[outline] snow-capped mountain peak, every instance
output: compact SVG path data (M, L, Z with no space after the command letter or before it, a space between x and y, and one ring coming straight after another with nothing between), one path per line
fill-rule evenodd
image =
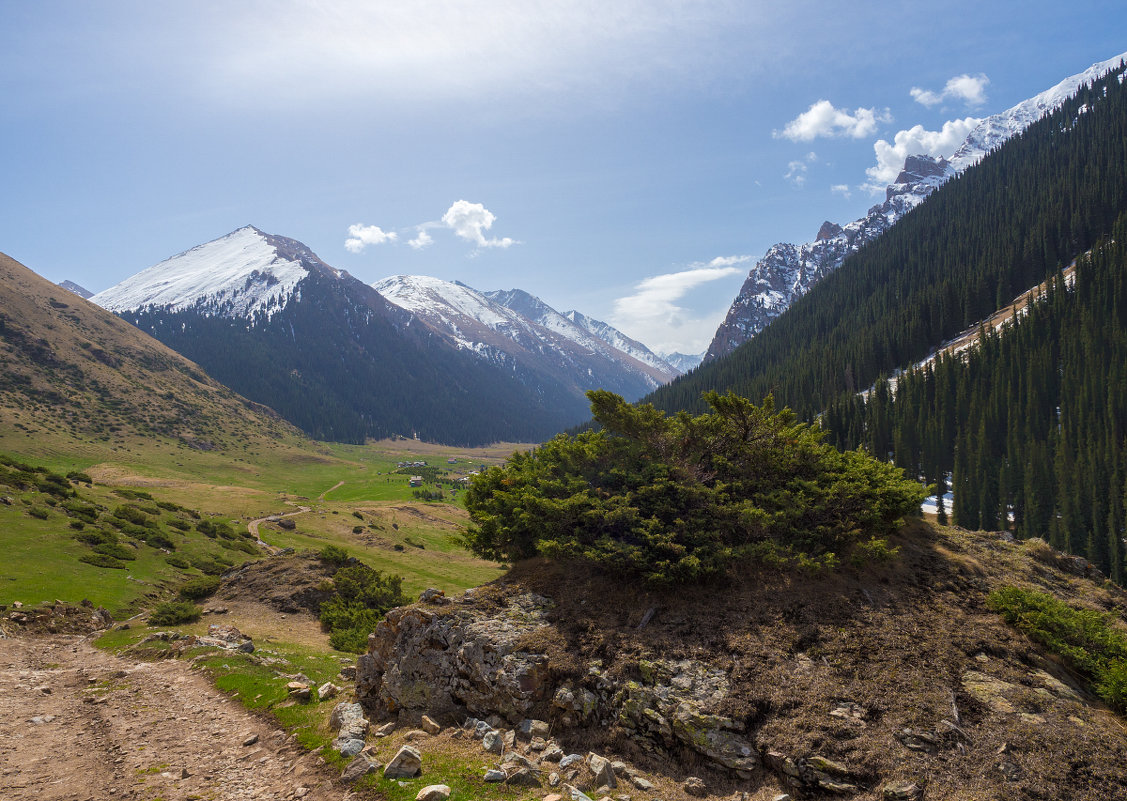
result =
M268 318L285 306L300 282L314 270L339 278L347 274L328 266L303 244L294 240L267 234L252 226L246 226L231 233L160 262L93 296L92 301L115 313L148 308L158 308L173 311L194 310L209 315L252 318L262 314Z
M880 235L930 195L936 188L976 163L997 147L1061 105L1081 87L1120 67L1127 57L1125 53L1099 63L1004 111L982 120L948 159L924 155L909 156L897 180L887 187L885 201L871 208L864 217L843 226L828 222L823 224L815 241L799 245L780 243L771 247L752 269L708 349L705 362L725 355L758 333L823 277L837 268L847 256Z

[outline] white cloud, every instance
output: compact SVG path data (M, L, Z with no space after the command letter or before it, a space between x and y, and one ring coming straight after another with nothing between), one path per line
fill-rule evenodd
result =
M851 192L849 186L846 184L835 184L830 187L831 192L833 193L842 195L845 199L851 198Z
M417 236L415 238L408 240L407 244L415 250L420 250L425 248L432 244L434 240L427 232L424 228L419 228Z
M968 134L981 120L970 117L945 122L940 131L928 131L921 125L897 132L892 143L880 138L874 145L877 164L865 170L870 181L862 187L874 193L883 192L886 186L894 181L902 169L906 158L910 155L950 156L962 143Z
M788 171L784 174L784 178L798 187L803 186L806 180L807 166L803 161L792 161L788 163Z
M485 234L492 226L497 217L480 203L471 203L465 200L458 200L446 211L441 220L442 224L454 231L457 236L482 248L492 247L507 248L518 242L508 237L487 239Z
M968 106L975 107L983 105L986 101L985 88L989 83L987 76L983 74L972 76L968 74L964 74L949 79L941 92L934 92L917 87L913 87L910 92L912 98L923 105L929 107L937 105L948 99L960 100Z
M777 138L784 138L794 141L811 141L820 137L842 137L861 138L875 134L879 123L891 122L891 116L887 109L880 111L873 108L859 108L852 112L845 109L837 109L829 100L819 100L808 109L786 125L782 131L776 131L772 134Z
M704 284L742 273L741 265L752 260L749 255L716 257L707 263L695 263L686 270L646 278L636 285L633 294L615 300L611 319L613 324L653 349L669 352L697 353L703 351L708 345L717 327L727 312L728 302L719 308L703 313L683 307L679 303L690 291Z
M358 223L349 226L348 231L349 237L345 242L346 249L353 253L360 253L369 245L376 245L396 241L398 235L394 232L385 232L378 226L373 225L367 226Z

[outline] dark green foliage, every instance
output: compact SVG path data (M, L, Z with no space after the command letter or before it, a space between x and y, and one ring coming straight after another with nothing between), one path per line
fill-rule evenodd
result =
M203 557L199 556L192 556L187 558L192 567L196 568L206 575L215 576L221 575L227 569L227 565L223 564L214 558Z
M172 518L165 521L169 527L173 528L182 532L186 532L191 529L191 525L185 521L178 518Z
M136 559L136 552L131 548L127 546L115 543L104 542L94 546L93 550L97 553L104 554L122 561L131 561Z
M510 562L540 554L557 559L580 559L657 584L695 581L724 571L736 561L764 553L764 543L807 560L836 563L836 555L889 532L898 520L917 511L924 491L897 469L854 451L842 453L823 443L821 431L797 422L789 409L776 413L769 397L761 407L733 394L706 396L713 412L695 417L683 413L669 418L650 406L632 407L617 396L601 390L587 393L601 431L559 436L532 453L515 453L505 468L492 468L474 479L464 499L474 525L465 532L465 542L478 556Z
M145 491L120 488L114 490L114 494L119 496L128 500L154 500L151 494Z
M357 511L352 511L352 515L358 519L363 520L363 516L361 512Z
M144 530L145 532L142 538L151 547L169 550L175 550L175 544L162 532L158 531Z
M220 537L227 539L234 539L236 535L229 523L222 521L200 520L196 525L196 529L210 538L214 539Z
M219 588L221 582L219 578L214 576L203 576L191 579L181 586L179 594L185 598L193 600L198 600L211 595Z
M152 528L156 526L156 522L150 519L148 515L140 509L134 506L126 505L119 505L113 510L112 517L118 520L125 521L136 526Z
M339 568L333 578L334 595L321 606L320 619L323 627L330 632L330 645L339 650L361 653L366 649L368 635L387 611L408 601L402 590L402 577L385 575L363 564Z
M989 595L988 605L1003 616L1006 622L1065 659L1069 666L1090 679L1101 698L1121 712L1127 711L1127 633L1114 624L1115 618L1110 614L1072 607L1049 594L1012 587L1006 587Z
M40 507L33 507L28 510L28 514L35 518L43 520L47 519L48 515L48 511Z
M158 604L150 615L148 621L151 626L161 626L178 625L197 621L202 614L203 609L188 601L174 601Z
M435 490L419 489L415 489L413 492L413 497L419 500L430 502L433 501L441 501L446 498L446 494L440 489Z
M87 473L76 471L71 471L66 474L66 478L72 481L89 485L94 484L92 479Z
M126 569L126 563L109 555L98 553L91 553L80 555L79 561L101 568Z
M191 563L186 558L179 554L170 554L165 557L165 562L174 567L181 570L187 570L191 568Z
M113 531L97 529L99 530L85 531L74 535L76 540L92 545L97 545L105 543L118 543L118 535Z

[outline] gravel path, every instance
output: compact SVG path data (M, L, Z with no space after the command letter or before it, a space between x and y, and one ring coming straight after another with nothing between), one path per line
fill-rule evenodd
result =
M61 636L0 639L0 799L7 801L93 801L103 799L163 799L167 801L222 799L337 801L349 794L333 785L318 756L306 753L266 720L252 714L214 688L207 679L179 661L134 662L95 649L86 637Z

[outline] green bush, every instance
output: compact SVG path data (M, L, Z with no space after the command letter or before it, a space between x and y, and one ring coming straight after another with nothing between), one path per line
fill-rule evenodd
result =
M1064 659L1071 668L1084 675L1091 681L1097 694L1120 712L1127 711L1127 633L1113 624L1113 615L1092 610L1075 608L1049 594L1013 587L1006 587L991 594L987 602L991 609L1000 613L1007 622Z
M330 565L343 566L350 558L348 552L342 547L331 545L327 545L322 548L318 554L318 558L323 562Z
M478 555L506 563L540 554L557 560L580 559L657 585L702 580L762 551L762 542L774 543L792 559L804 564L830 566L858 543L880 541L903 518L917 513L925 491L899 469L855 451L843 453L824 443L821 430L797 422L790 410L775 411L770 397L760 407L737 395L706 394L713 412L695 417L682 413L670 418L648 405L634 407L608 391L589 391L594 417L603 430L571 437L562 434L531 453L514 453L505 467L494 467L475 477L464 498L472 520L463 541Z
M106 542L94 546L93 550L97 553L105 554L119 560L126 561L132 561L136 559L136 552L131 548L127 546L115 543Z
M79 556L79 561L101 568L126 569L126 563L109 555L98 553L90 553Z
M166 521L168 526L182 532L188 532L192 527L185 521L175 518L171 518Z
M188 601L172 601L158 604L150 615L148 621L150 625L159 626L178 625L197 621L202 614L203 609Z
M185 598L193 600L197 600L212 595L219 587L221 582L219 578L214 576L201 576L188 581L179 589L179 594Z
M165 562L175 568L182 570L187 570L191 568L191 563L186 558L179 554L170 554L165 557Z
M35 518L43 520L47 519L48 515L48 511L40 507L33 507L28 510L28 514Z
M89 475L83 472L76 471L72 471L66 474L66 478L74 482L84 483L88 485L93 485L93 480Z
M336 593L321 606L320 619L323 627L330 632L330 644L339 650L361 653L366 648L368 635L387 611L408 601L402 590L402 577L385 575L363 564L339 568L335 574L331 583Z
M175 544L163 532L145 530L141 537L151 547L169 550L175 550Z
M199 570L206 575L218 576L227 570L227 566L212 558L200 556L192 556L188 558L191 566Z

